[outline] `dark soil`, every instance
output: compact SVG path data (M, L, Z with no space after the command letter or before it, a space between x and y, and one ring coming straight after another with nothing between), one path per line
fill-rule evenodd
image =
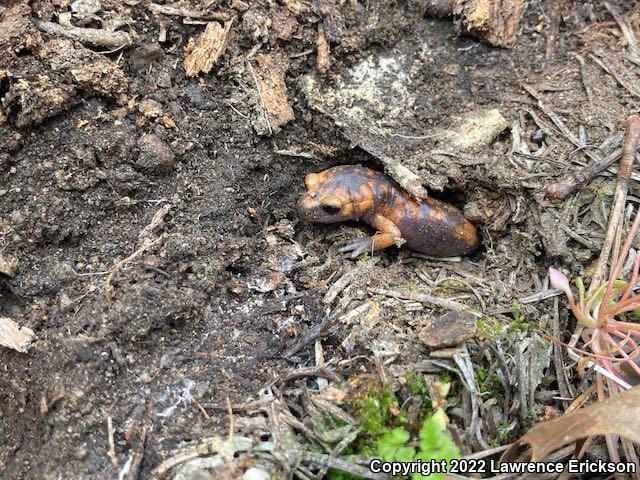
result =
M462 206L483 232L483 251L452 268L485 280L487 310L509 322L512 301L540 290L547 266L553 263L578 271L597 255L604 225L596 207L580 226L591 247L566 236L562 227L600 196L592 189L571 206L549 207L543 200L543 189L561 173L587 161L559 134L556 147L529 171L510 161L512 143L508 130L483 151L458 157L428 157L434 143L390 142L378 149L310 103L302 78L315 73L315 46L318 24L322 24L331 46L331 70L316 81L331 89L343 73L368 57L410 53L421 38L433 46L433 60L418 69L412 85L419 94L403 133L416 136L428 126L447 128L473 111L498 107L509 124L522 118L527 138L539 129L527 112L542 114L520 85L532 83L575 133L583 124L595 146L622 129L627 112L638 108L638 99L593 63L587 66L597 102L587 104L578 63L570 54L605 49L618 52L624 43L611 17L594 2L566 2L557 52L546 64L544 2L530 2L515 49L495 49L455 35L452 21L424 19L421 2L357 2L357 8L338 2L217 2L211 9L236 19L228 48L211 73L188 79L184 72L185 45L205 29L201 24L184 24L182 16L153 14L144 3L103 0L101 11L86 24L97 29L106 18L126 22L135 44L114 52L39 32L31 19L57 22L69 2L12 0L0 7L0 256L19 262L16 272L0 274L0 314L32 329L37 337L27 354L0 348L0 477L5 478L113 478L129 456L141 424L149 428L140 473L141 479L183 443L211 432L225 432L228 417L217 406L251 399L265 385L297 364L281 357L310 328L325 319L324 294L355 262L339 255L335 246L362 231L362 225L308 225L297 218L294 205L304 188L303 175L338 164L361 163L380 168L377 152L400 156L438 196ZM295 118L271 137L260 130L260 103L246 65L252 49L287 58L286 83ZM438 279L443 265L401 250L384 252L372 271L364 272L340 308L348 312L350 302L368 298L367 287L393 288L419 281L418 272ZM428 353L416 334L432 311L398 312L382 302L379 329L388 322L405 333L393 343L400 366ZM367 331L347 346L343 342L353 327L339 325L324 339L325 356L338 358L383 351L385 337ZM294 360L304 365L314 358L313 345L304 345ZM108 418L114 427L116 466L109 457ZM142 252L113 271L114 266L141 248ZM166 28L166 41L157 42L161 27ZM610 194L606 177L598 187Z

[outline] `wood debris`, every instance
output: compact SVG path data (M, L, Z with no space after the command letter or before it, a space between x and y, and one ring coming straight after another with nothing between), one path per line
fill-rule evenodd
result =
M6 317L0 317L0 345L10 348L22 353L26 353L28 350L32 341L35 337L34 331L26 327L20 327L18 323L11 319Z
M227 46L231 27L233 23L233 18L222 27L219 23L215 22L209 23L187 56L184 61L186 76L193 77L201 73L209 73L224 52Z
M323 26L319 25L318 30L318 35L316 41L316 48L317 52L316 63L316 68L319 74L324 74L329 70L330 66L330 55L329 57L330 50L329 45L325 37Z
M429 0L427 7L427 14L440 18L454 16L458 27L461 32L480 39L492 45L507 48L512 47L516 42L519 25L527 3L525 0L515 0L507 2L499 0Z
M65 27L56 23L43 21L34 19L34 24L42 31L48 34L61 35L71 39L76 40L84 44L103 47L115 50L129 46L133 44L132 37L127 32L121 31L110 31L101 29L74 27L75 26Z
M497 136L509 126L507 122L498 109L493 109L465 118L458 128L447 133L448 139L451 146L463 149L469 149L483 147L490 145Z
M254 127L259 134L267 134L271 135L280 131L280 127L294 119L294 112L288 100L285 79L285 73L288 67L288 62L282 58L276 58L270 55L260 54L256 56L258 67L255 71L249 62L249 64L258 92L263 115L258 117L264 119L264 123L260 121L254 123Z

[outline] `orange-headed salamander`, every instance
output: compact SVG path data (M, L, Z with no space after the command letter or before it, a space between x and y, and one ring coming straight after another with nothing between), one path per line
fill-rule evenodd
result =
M306 192L297 205L300 216L313 223L330 223L352 220L361 220L373 226L379 232L372 237L355 239L340 249L340 252L352 252L350 257L355 258L363 253L403 244L415 251L434 256L444 257L470 254L479 247L480 241L476 228L455 207L432 198L416 201L388 176L365 167L348 165L334 167L319 173L310 173L305 177Z

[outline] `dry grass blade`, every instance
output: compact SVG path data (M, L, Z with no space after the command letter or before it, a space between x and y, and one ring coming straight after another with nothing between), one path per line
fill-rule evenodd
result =
M528 444L531 448L529 453L532 461L540 461L558 449L590 436L611 434L620 435L636 443L640 443L640 387L635 387L630 390L623 392L618 396L590 406L555 420L537 425L509 448L502 456L501 462L517 460L522 460L518 455L518 450L521 445Z

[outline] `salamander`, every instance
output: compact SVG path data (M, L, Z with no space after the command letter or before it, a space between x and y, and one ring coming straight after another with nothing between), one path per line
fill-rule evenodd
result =
M460 211L453 206L430 197L422 200L415 199L402 189L399 184L383 173L357 165L347 165L334 167L318 173L310 173L305 177L306 192L296 205L300 216L310 222L327 224L344 221L363 221L374 227L379 233L371 237L354 239L341 248L339 252L351 252L351 258L355 258L364 253L404 244L412 250L434 256L444 257L471 254L480 246L480 240L476 227L464 217Z

